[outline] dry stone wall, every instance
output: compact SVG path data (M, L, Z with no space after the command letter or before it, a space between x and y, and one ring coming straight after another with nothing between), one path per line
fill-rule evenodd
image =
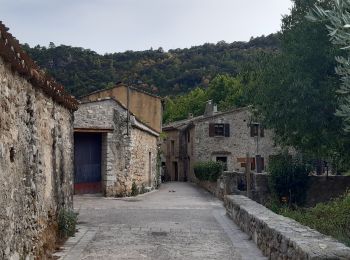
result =
M262 251L265 256L272 260L285 259L287 260L292 259L334 259L345 260L350 259L350 248L330 237L324 235L291 219L276 214L259 204L251 200L244 196L238 195L225 196L225 205L227 213L242 230L247 233Z
M57 216L60 209L65 208L72 209L73 139L73 117L71 111L57 104L40 90L34 87L24 79L11 71L0 57L0 195L0 259L30 259L36 256L43 256L45 250L53 246L55 241L57 229Z

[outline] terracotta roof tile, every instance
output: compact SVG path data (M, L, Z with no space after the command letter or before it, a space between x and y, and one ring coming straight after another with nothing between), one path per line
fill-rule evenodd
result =
M7 27L0 20L0 57L2 57L6 63L10 64L12 71L17 72L21 76L26 79L35 87L42 89L44 93L45 93L58 103L67 108L71 110L77 110L78 106L78 102L75 98L65 91L63 86L55 81L51 76L43 72L39 67L23 50L20 44L17 39L10 34Z

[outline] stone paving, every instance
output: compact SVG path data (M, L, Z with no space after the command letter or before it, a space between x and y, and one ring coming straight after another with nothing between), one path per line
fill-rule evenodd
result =
M95 196L78 196L74 197L75 209L79 214L78 233L67 241L61 251L54 254L63 260L122 259L236 259L265 259L254 243L228 218L222 202L217 199L207 192L190 183L168 183L162 185L161 189L150 193L130 198L106 198Z

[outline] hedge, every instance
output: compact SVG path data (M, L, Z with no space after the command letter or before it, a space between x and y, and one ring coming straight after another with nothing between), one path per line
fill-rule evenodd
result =
M201 181L216 181L221 175L223 171L223 164L220 162L210 161L207 161L203 162L199 162L194 165L194 172L196 177Z

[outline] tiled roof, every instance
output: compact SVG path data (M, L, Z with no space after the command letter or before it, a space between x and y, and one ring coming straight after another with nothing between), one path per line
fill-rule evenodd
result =
M22 77L28 80L34 87L39 88L47 95L51 97L55 101L65 107L71 110L77 110L78 106L78 101L72 96L65 91L63 86L55 81L51 76L42 71L39 67L23 50L18 40L14 37L8 32L8 28L0 21L0 57L2 57L6 63L10 64L12 71L16 72Z
M234 113L250 109L249 105L248 107L235 108L227 111L222 112L218 112L211 115L203 115L191 118L173 122L169 123L170 124L163 125L162 129L166 131L167 130L178 130L182 129L192 123L200 121L204 121L210 119L227 114Z

